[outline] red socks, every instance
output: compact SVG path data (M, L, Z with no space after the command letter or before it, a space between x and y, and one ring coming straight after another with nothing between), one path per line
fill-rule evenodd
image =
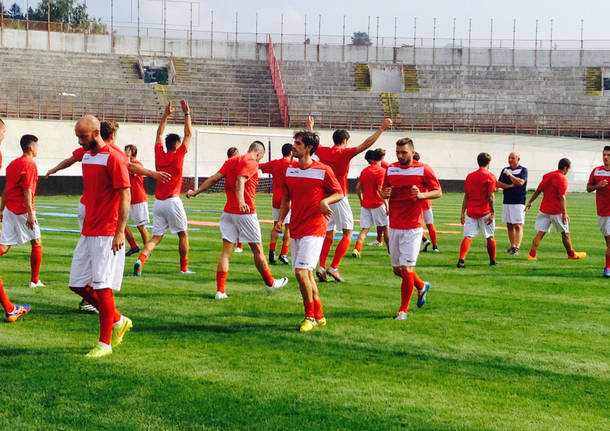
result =
M572 249L568 252L567 251L567 255L571 257L574 256L575 251L576 250Z
M424 283L423 280L421 280L415 271L413 271L414 281L414 283L415 287L419 290L423 288L424 287Z
M109 288L95 290L93 293L99 301L99 305L98 309L99 313L100 329L100 336L99 341L106 344L110 345L111 343L112 326L114 322L115 314L115 305L113 291ZM119 318L120 320L120 313Z
M325 237L323 244L322 250L321 251L319 263L321 268L326 268L326 261L329 253L332 246L333 240L333 238L331 238Z
M361 252L362 246L362 241L358 240L357 240L355 244L355 249L360 252Z
M228 273L228 272L221 271L217 271L216 273L217 289L218 292L225 293L225 285Z
M433 246L437 246L437 235L436 230L434 224L428 224L427 227L430 238L431 241Z
M342 259L346 253L349 247L351 242L351 238L344 236L337 245L331 266L333 268L337 269Z
M188 257L184 257L186 258L180 258L180 269L182 272L186 272L188 269Z
M605 269L609 269L610 267L610 255L606 255L605 258L606 263L605 265Z
M6 313L8 313L13 312L15 307L14 305L9 299L4 290L1 279L0 280L0 303L4 309Z
M534 249L530 249L529 254L531 257L535 258L536 256L536 250Z
M131 248L136 248L138 247L134 237L132 236L134 235L127 235L127 227L124 232L125 232L125 235Z
M284 241L282 245L282 247L280 253L282 255L287 255L289 251L289 241Z
M314 301L309 302L305 301L303 301L305 316L307 318L315 318L314 307Z
M268 266L261 274L262 277L264 281L267 286L272 286L274 282L274 279L272 275L271 271Z
M487 241L487 249L490 260L490 262L495 261L496 257L496 244L494 239L491 239Z
M275 242L270 242L269 249L269 251L271 251L275 252L276 250L276 242L274 241Z
M31 273L31 281L35 283L39 282L39 277L40 269L42 258L42 245L33 245L32 248L30 257Z
M323 314L321 299L319 298L314 298L313 304L314 312L314 318L317 320L324 318L324 312Z
M141 263L143 265L147 259L148 257L145 253L141 253L138 258L138 259Z
M237 244L237 248L243 248L242 245L243 245L242 242L240 242Z
M400 307L399 312L403 312L407 313L410 300L413 292L414 286L414 273L406 271L402 274L401 293L401 303Z
M461 243L460 248L460 252L459 259L464 260L469 250L471 243L472 239L468 237L464 237Z

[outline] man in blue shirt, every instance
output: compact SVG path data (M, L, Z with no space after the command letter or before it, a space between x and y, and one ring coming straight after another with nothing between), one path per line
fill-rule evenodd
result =
M506 252L518 256L523 234L523 225L525 217L525 212L526 192L528 173L527 169L519 164L520 158L518 152L511 152L508 158L509 166L503 169L497 183L498 187L503 189L503 202L502 221L506 223L510 243L510 247Z

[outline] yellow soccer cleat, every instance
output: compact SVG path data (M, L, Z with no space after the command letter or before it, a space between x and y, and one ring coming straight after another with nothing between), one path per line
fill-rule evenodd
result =
M326 326L327 322L325 317L320 318L322 319L316 319L316 326Z
M587 254L586 252L573 252L575 253L571 256L568 256L568 259L576 260L580 260L585 258Z
M316 324L316 320L313 318L305 318L302 323L300 328L300 332L309 332L315 328Z
M103 347L98 344L91 350L85 355L85 357L90 358L97 358L105 356L112 354L112 348L107 349Z
M352 257L355 258L360 258L361 256L361 252L356 249L354 249L352 253Z
M122 342L125 334L130 331L133 326L132 320L127 317L123 316L124 322L122 326L118 328L113 327L111 344L115 347L119 346Z
M532 256L529 254L528 253L527 260L532 261L536 261L537 259L537 257L533 256Z

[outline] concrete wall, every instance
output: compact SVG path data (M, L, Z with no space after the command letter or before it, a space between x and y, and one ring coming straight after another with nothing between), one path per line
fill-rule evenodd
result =
M495 48L491 51L487 48L472 48L469 53L468 48L415 48L407 46L398 48L366 46L315 44L282 44L275 40L276 58L287 61L294 60L337 62L372 62L391 63L396 58L397 63L416 64L467 64L483 66L494 65L513 65L513 49ZM202 58L266 60L265 43L245 42L222 40L194 40L191 47L187 39L167 39L164 50L169 55L180 57L189 57L192 49L192 57ZM136 36L116 35L113 50L110 35L89 35L52 32L50 36L50 49L54 51L104 53L113 53L131 55L138 55L138 40ZM572 50L523 50L514 51L514 66L558 67L579 66L599 66L610 62L610 50L590 50L586 51ZM28 47L26 30L4 29L1 46L9 48L27 48L46 50L49 44L47 31L30 31ZM142 37L140 43L141 53L147 55L162 55L164 51L163 39L159 37Z
M508 154L512 151L520 151L522 164L530 170L529 188L535 188L544 173L556 169L558 160L567 156L572 162L572 169L569 174L570 191L584 191L586 182L593 167L601 164L601 153L605 141L568 138L481 134L453 134L449 133L388 131L381 136L373 148L382 147L387 151L386 161L394 162L395 140L408 135L413 139L417 150L422 156L422 161L431 165L440 180L463 180L467 174L477 168L476 157L479 152L487 152L492 156L491 169L497 176L507 163ZM185 160L184 176L195 176L195 153L198 152L197 173L199 177L206 177L216 172L225 160L227 147L236 146L243 153L255 138L267 144L271 141L271 158L280 157L282 143L291 142L292 130L273 128L234 128L208 127L199 131ZM31 133L39 137L39 153L37 160L40 176L69 155L78 146L73 127L76 122L39 120L6 119L7 135L2 145L3 163L0 175L4 175L6 167L10 161L20 156L19 139L24 133ZM138 147L138 157L146 167L154 168L154 140L156 132L156 125L125 123L120 125L117 143L121 147L131 143ZM352 161L349 177L355 179L366 165L363 155L359 155ZM351 131L350 145L360 144L370 135L371 131ZM320 134L322 145L331 145L332 130L321 130ZM66 175L81 176L81 166L77 164L60 173ZM183 134L183 127L170 124L165 132ZM237 133L232 135L211 133L218 131ZM196 151L197 141L200 147Z
M400 93L402 90L402 69L400 65L384 64L382 65L373 65L370 67L371 81L371 91Z

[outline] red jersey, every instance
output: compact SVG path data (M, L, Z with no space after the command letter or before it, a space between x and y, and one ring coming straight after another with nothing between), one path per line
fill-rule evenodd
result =
M149 201L148 200L148 196L145 190L144 185L144 175L134 173L130 172L129 175L130 180L131 196L131 205ZM142 167L144 166L141 162L136 160L133 163Z
M596 190L596 199L597 215L604 217L610 216L610 184L605 187ZM593 185L605 180L610 183L610 170L606 170L603 165L593 169L590 175L589 180L587 185Z
M294 161L289 157L284 157L279 159L273 160L265 163L259 164L259 169L264 173L271 174L273 178L272 181L273 192L272 203L272 207L276 209L280 208L284 193L283 183L285 176L286 170L288 167L296 165L296 161Z
M377 208L385 203L380 194L379 188L383 185L386 170L378 163L374 163L362 170L358 181L361 185L362 197L362 207L370 209Z
M291 198L290 236L297 239L307 236L315 236L322 237L326 235L327 219L320 211L320 204L321 200L335 193L342 193L342 189L331 168L314 160L311 165L304 169L297 166L289 167L286 172L284 187L284 193Z
M120 200L118 189L130 188L129 175L124 156L106 145L97 152L88 151L83 154L82 165L84 190L82 201L87 209L82 231L84 236L114 236L116 232Z
M423 223L423 214L422 209L425 201L418 199L412 195L411 189L414 184L421 191L441 190L441 187L432 169L427 165L414 160L411 164L406 166L402 165L398 162L391 164L387 169L383 187L392 187L392 191L389 199L389 215L390 227L394 229L412 229L422 227Z
M172 176L169 182L165 182L158 181L156 185L155 197L160 200L164 200L180 194L182 189L183 175L183 169L184 159L188 150L184 144L179 145L174 151L165 152L161 142L155 143L155 163L157 171L163 171L168 173Z
M224 163L219 172L225 177L225 192L227 197L227 201L223 212L234 214L244 214L240 210L236 194L236 184L237 176L240 175L247 178L244 187L244 198L245 202L250 208L249 214L256 213L255 200L256 188L259 180L258 173L258 162L251 153L247 153L241 156L230 158Z
M319 146L315 154L317 155L320 162L329 166L332 170L340 184L344 195L346 197L348 192L347 179L349 168L350 160L358 154L357 147L342 147L336 145L332 147Z
M37 167L32 157L24 155L14 160L7 166L6 173L6 179L5 196L6 207L15 214L23 214L27 212L27 209L24 196L24 190L29 189L32 193L32 197L31 201L32 209L34 209L34 200L38 179L38 174Z
M470 218L480 218L487 215L492 211L489 202L489 193L495 192L497 188L497 180L494 174L485 168L481 168L476 171L470 173L466 178L464 185L464 190L468 197L466 213Z
M566 194L568 185L568 181L565 175L561 171L557 170L545 174L537 189L543 193L543 199L540 206L540 211L547 214L562 214L560 198Z
M387 161L383 160L379 163L381 163L381 167L385 170L387 170L390 165Z

